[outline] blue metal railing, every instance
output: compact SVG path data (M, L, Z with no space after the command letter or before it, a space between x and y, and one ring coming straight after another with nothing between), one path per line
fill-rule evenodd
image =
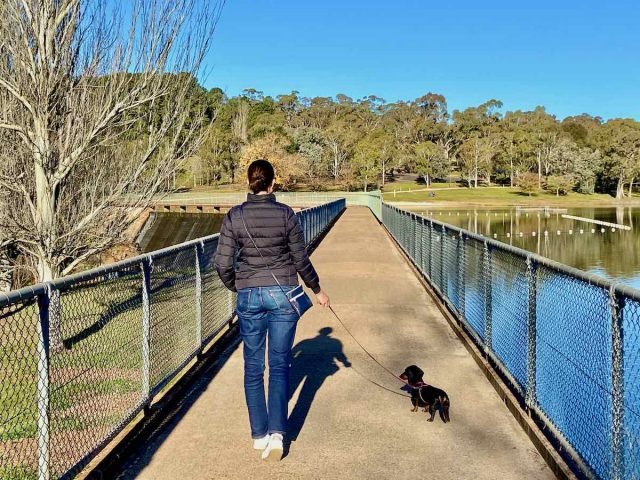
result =
M470 334L478 346L492 361L524 403L536 416L585 477L617 480L640 479L640 292L622 285L456 227L382 203L382 222L422 274Z

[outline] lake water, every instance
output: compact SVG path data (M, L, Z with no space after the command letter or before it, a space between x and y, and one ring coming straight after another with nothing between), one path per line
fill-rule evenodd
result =
M606 208L574 208L546 211L510 208L494 209L439 209L419 210L420 213L439 221L448 223L555 260L568 265L612 279L616 279L632 287L640 288L640 207L608 207ZM562 213L631 227L631 231L564 218Z

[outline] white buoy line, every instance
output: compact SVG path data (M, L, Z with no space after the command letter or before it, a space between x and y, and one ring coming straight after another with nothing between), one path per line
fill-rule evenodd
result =
M575 220L598 225L616 228L621 230L625 230L629 231L633 229L630 226L619 224L603 221L582 217L564 214L562 214L561 217L567 219Z
M617 230L631 231L633 227L626 225L603 221L589 218L570 215L566 214L562 214L561 217L565 219L572 220L581 221L603 227L609 227L613 233ZM499 214L498 212L494 212L494 217L501 216L508 217L506 216L512 217L512 213L506 212ZM422 215L431 218L435 217L434 212L422 212ZM466 216L477 216L480 214L476 211L472 212L465 212ZM453 212L449 211L447 216L452 216L452 213L455 213L455 216L460 216L460 212ZM600 232L602 233L606 232L605 228L599 228ZM443 216L443 212L437 212L437 216ZM596 229L592 228L590 233L595 233ZM489 216L490 212L485 212L485 216ZM579 229L581 235L583 233L583 229ZM573 234L573 230L569 230L568 233ZM530 233L535 236L535 232ZM557 235L560 235L559 230Z

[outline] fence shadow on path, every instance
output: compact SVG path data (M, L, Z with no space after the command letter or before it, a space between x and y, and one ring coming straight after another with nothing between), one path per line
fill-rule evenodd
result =
M298 387L302 386L295 405L288 419L288 443L295 441L303 428L306 419L316 395L326 379L339 371L338 362L348 369L351 365L343 350L342 342L330 335L334 330L330 327L322 327L314 338L302 340L292 348L292 362L290 378L290 390L289 394L290 400Z
M115 465L114 472L109 472L107 476L103 476L98 472L93 471L93 476L89 476L87 480L103 480L108 477L117 480L134 480L150 462L157 451L179 423L210 385L232 355L241 345L240 336L235 334L224 349L218 354L207 359L201 371L194 375L197 379L180 396L179 400L163 416L161 423L153 431L149 436L145 437L140 445L126 456L124 461Z

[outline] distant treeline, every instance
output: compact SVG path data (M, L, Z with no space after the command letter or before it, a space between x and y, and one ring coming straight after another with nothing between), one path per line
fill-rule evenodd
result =
M401 171L418 173L428 185L434 180L456 176L471 188L494 183L519 187L530 193L543 188L561 194L573 190L584 193L607 192L619 198L632 193L634 183L640 172L640 123L632 119L616 119L607 121L585 114L569 117L561 121L538 106L534 111L501 112L502 102L490 100L480 105L450 112L444 95L429 93L411 101L390 103L376 96L354 99L342 94L331 97L305 98L295 91L274 98L254 89L246 89L239 96L228 98L219 87L207 91L197 87L198 104L204 103L211 124L210 129L198 154L183 172L196 184L214 184L243 181L237 174L248 161L260 157L268 158L276 165L280 184L285 189L300 185L313 189L322 189L334 185L349 189L378 187L384 184L390 173Z

